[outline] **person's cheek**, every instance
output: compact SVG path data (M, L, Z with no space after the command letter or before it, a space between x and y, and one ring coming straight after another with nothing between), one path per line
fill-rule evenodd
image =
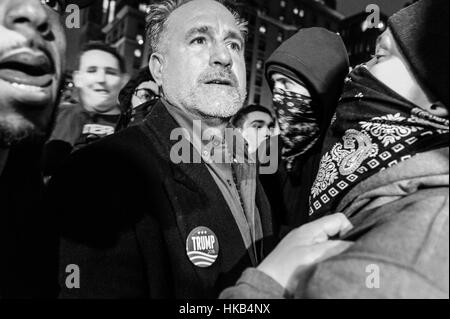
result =
M55 73L54 77L56 82L53 84L55 92L54 93L56 99L58 90L63 80L63 74L65 69L66 41L66 37L58 16L51 15L49 19L49 23L53 34L52 40L47 40L48 48L52 57L55 67Z
M239 80L242 87L245 88L246 88L246 71L245 62L240 56L237 63L234 64L237 66L237 70L235 70L237 76Z
M67 47L66 35L64 30L62 26L62 22L60 17L51 16L50 21L54 36L54 39L52 45L55 52L55 62L59 69L60 74L64 72L66 62L65 59Z
M119 88L120 90L121 80L120 76L115 76L111 75L110 77L109 75L107 79L108 87L113 90L118 90Z
M257 137L256 141L256 145L259 146L262 142L264 140L265 136L261 131L259 131L256 136Z
M199 74L201 73L208 68L210 62L210 58L211 58L209 50L206 47L199 52L191 52L189 58L185 60L183 64L188 66L188 68L195 72Z
M86 89L91 89L95 82L95 75L92 73L85 73L82 79L83 80L80 87Z
M366 66L369 70L374 67L377 63L377 59L376 58L372 58L372 59L367 62L366 61Z
M245 138L248 143L250 143L251 138L250 137L250 133L249 135L250 130L247 128L248 129L244 129L241 133L244 138Z
M282 85L277 81L273 83L275 84L274 85L273 90L278 90L283 89Z
M259 134L258 136L258 129L254 128L251 128L249 134L251 138L253 143L256 144Z

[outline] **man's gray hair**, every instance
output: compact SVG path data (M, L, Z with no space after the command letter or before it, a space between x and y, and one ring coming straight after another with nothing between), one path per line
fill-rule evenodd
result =
M165 29L167 20L172 12L183 5L194 0L163 0L159 2L151 4L146 18L146 33L152 52L158 52L160 48L161 37ZM246 39L248 31L246 21L240 17L239 13L232 9L226 6L228 10L232 13L236 20L236 23L244 39ZM213 0L225 5L223 0Z

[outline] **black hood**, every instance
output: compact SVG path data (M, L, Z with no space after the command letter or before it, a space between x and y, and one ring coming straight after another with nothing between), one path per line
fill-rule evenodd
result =
M345 78L349 72L349 62L346 48L340 36L323 28L314 27L303 29L287 40L278 48L266 62L266 76L271 89L273 89L273 82L270 76L275 72L279 72L289 77L297 78L304 82L311 93L314 101L316 102L314 111L319 121L321 132L324 132L328 127L337 105L338 100L341 94Z
M131 108L131 102L132 96L136 88L143 82L150 81L154 81L154 80L151 74L148 65L139 71L136 76L130 79L129 81L120 92L118 97L120 105L121 111L124 112Z

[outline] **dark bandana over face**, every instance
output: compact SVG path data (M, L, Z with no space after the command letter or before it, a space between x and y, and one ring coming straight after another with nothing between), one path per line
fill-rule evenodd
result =
M280 89L274 89L273 96L274 107L278 118L280 129L280 136L283 143L282 152L282 158L286 163L286 167L289 172L292 169L294 160L305 153L313 147L319 138L319 126L312 109L312 99L306 96L292 92L285 91Z
M339 103L336 115L327 134L318 174L311 190L310 201L310 219L316 219L335 212L340 201L355 185L380 171L391 167L410 158L416 154L447 146L449 141L449 121L426 112L410 102L404 99L372 76L365 66L359 66L347 77L342 98Z

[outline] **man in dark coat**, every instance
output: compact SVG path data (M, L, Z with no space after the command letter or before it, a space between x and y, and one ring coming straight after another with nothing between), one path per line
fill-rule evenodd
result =
M206 0L177 2L167 1L153 5L147 18L149 35L153 53L150 59L150 69L163 94L161 101L156 104L144 122L86 147L75 153L64 168L54 176L49 186L54 211L61 216L60 271L61 298L215 298L223 288L232 284L246 267L257 264L271 248L272 225L269 207L263 191L257 180L256 164L239 162L225 141L224 134L228 121L243 105L245 98L244 24L218 1ZM217 155L224 155L225 162L211 160Z

